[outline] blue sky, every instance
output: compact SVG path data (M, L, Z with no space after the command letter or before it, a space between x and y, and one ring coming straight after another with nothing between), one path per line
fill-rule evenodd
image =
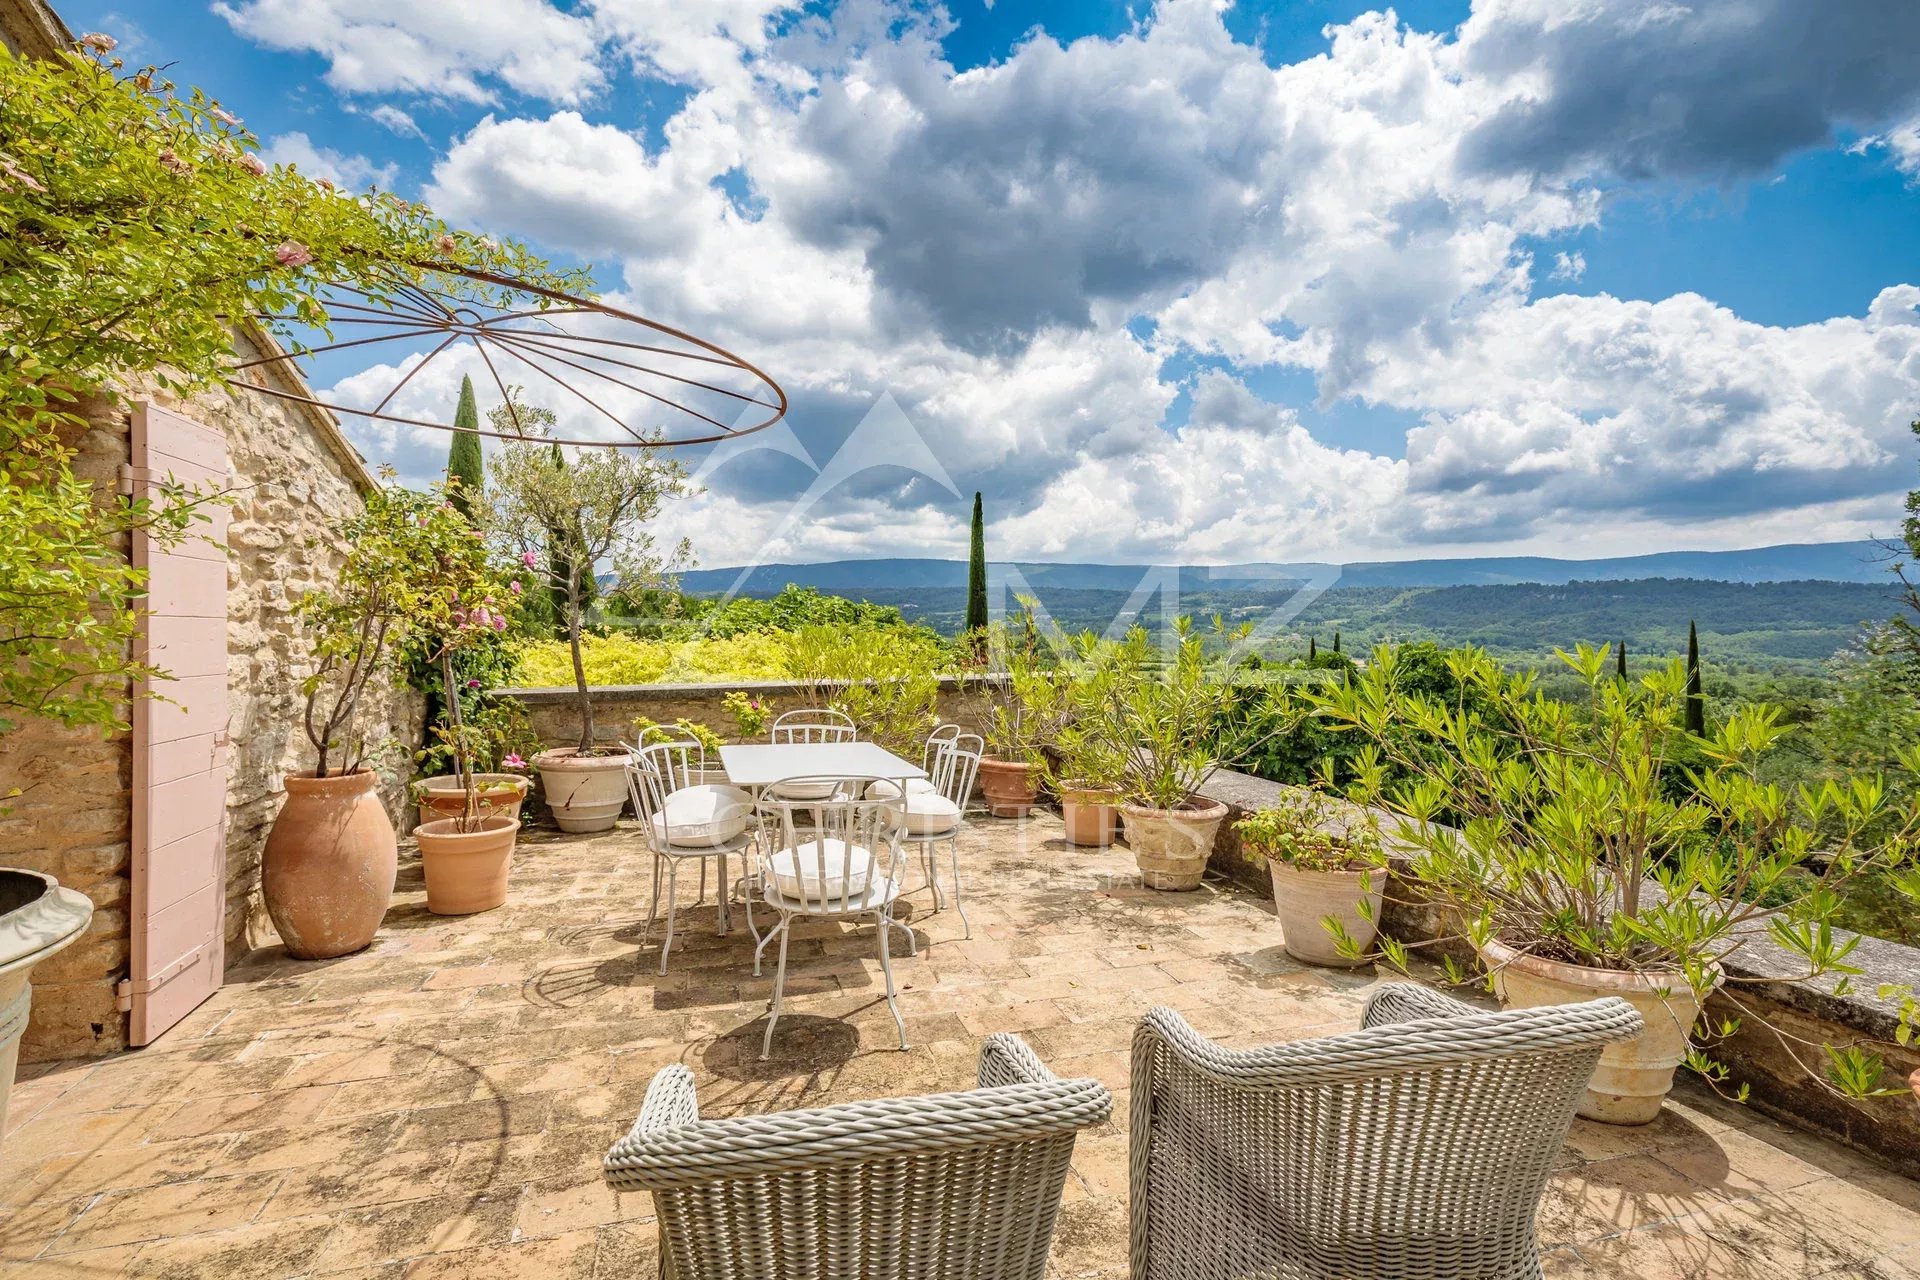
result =
M907 454L858 467L839 498L793 520L792 503L864 418L890 403L958 489L985 488L1005 552L1031 558L1371 558L1511 550L1575 555L1883 535L1895 530L1916 454L1904 427L1920 408L1920 15L1902 0L1780 0L1410 3L1385 14L1361 3L949 4L840 3L476 0L456 14L364 0L198 0L160 5L63 4L70 26L118 35L130 60L163 62L243 115L273 159L428 200L452 220L585 263L616 299L725 342L775 373L794 400L781 454L704 461L707 493L673 514L707 562L959 551L966 511ZM430 475L442 440L354 427L363 452Z

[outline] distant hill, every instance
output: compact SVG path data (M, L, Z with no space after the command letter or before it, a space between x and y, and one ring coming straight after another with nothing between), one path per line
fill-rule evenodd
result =
M1340 587L1432 587L1620 581L1658 578L1753 583L1815 580L1883 584L1888 580L1889 554L1879 542L1860 541L1818 544L1789 544L1734 551L1687 551L1585 560L1538 557L1486 557L1341 564L1276 563L1180 567L1181 590L1274 590L1311 579ZM963 588L966 576L964 561L926 558L886 558L754 566L740 585L740 567L694 570L681 575L682 589L699 595L737 591L756 596L775 594L790 582L839 594L924 588ZM1129 591L1164 565L1018 562L994 567L1000 576L1011 568L1035 590Z

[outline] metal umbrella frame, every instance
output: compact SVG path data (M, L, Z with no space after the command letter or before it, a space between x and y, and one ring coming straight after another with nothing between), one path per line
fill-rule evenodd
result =
M473 429L475 434L498 439L601 448L659 448L713 443L751 434L779 422L789 406L785 392L770 375L729 350L679 329L603 302L472 268L442 264L414 276L397 268L385 287L331 286L325 305L331 341L275 351L234 365L229 384L282 399L306 403L338 415L453 432L463 427L386 412L400 392L432 361L468 342L477 350L517 428L520 410L500 369L533 371L609 421L629 438L560 438L533 431ZM404 370L372 409L325 400L307 391L296 361L328 353L438 335L439 341L413 366ZM579 385L610 385L643 399L680 428L631 424ZM732 425L686 402L699 393L767 411L747 425ZM614 335L575 332L555 322L566 315L608 321ZM280 387L246 379L241 374L277 366L290 375ZM264 315L257 318L269 325L295 323L290 316ZM730 377L748 388L720 385Z

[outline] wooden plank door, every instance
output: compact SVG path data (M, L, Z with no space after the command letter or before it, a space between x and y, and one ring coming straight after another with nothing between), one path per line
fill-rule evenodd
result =
M133 707L133 759L131 961L129 977L121 988L121 1006L130 1012L130 1044L147 1045L219 989L223 976L228 758L227 717L227 508L210 504L187 540L168 548L139 532L133 539L133 563L148 573L148 597L135 646L140 658L173 676L150 684L167 702L138 696ZM150 496L156 483L167 479L211 493L228 484L225 436L157 405L141 404L134 411L129 489L136 496Z

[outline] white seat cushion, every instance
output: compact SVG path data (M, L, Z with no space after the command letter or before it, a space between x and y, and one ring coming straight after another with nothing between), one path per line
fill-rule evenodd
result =
M873 855L866 848L830 838L778 851L768 859L776 891L784 898L817 902L823 898L830 902L862 898L875 874Z
M946 797L933 792L915 794L910 792L906 798L905 830L910 835L918 836L949 833L959 826L962 810L956 803Z
M779 798L791 800L818 800L832 798L837 785L834 780L829 779L824 781L797 783L777 783L771 789L772 793Z
M661 811L652 817L654 835L659 844L685 848L713 847L724 844L741 835L749 823L752 804L750 795L740 788L715 784L702 784L679 789L667 795Z
M889 780L878 780L868 785L865 794L866 799L887 799L896 798L902 794L901 785L897 782ZM905 791L906 795L927 794L936 794L936 789L931 779L921 778L905 779Z

